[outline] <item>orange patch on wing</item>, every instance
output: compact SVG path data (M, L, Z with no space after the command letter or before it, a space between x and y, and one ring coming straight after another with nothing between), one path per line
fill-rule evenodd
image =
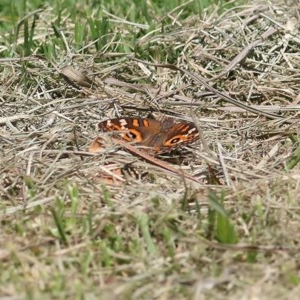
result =
M136 127L139 127L140 126L139 119L133 119L132 121L132 125Z
M116 124L112 124L110 128L110 130L114 131L118 131L124 129L123 127Z
M142 142L143 140L142 135L139 130L133 129L127 129L128 133L125 133L121 134L122 138L127 141L130 142Z
M181 130L184 131L188 130L190 127L189 125L184 126L186 127L181 127Z
M149 127L149 121L147 119L143 119L143 124L145 127Z
M168 140L164 143L164 146L170 147L174 147L174 145L176 145L185 141L186 140L183 135L179 135L175 136ZM177 141L172 143L172 141L176 140L177 138Z

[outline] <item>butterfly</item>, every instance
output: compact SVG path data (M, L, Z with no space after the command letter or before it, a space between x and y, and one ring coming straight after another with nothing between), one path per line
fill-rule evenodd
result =
M144 118L126 117L124 118L118 118L110 119L100 122L98 125L99 130L103 132L113 131L118 133L123 140L147 147L157 154L169 152L174 149L184 144L191 144L199 138L199 132L193 123L182 122L176 123L173 119L164 121L159 121L154 119Z

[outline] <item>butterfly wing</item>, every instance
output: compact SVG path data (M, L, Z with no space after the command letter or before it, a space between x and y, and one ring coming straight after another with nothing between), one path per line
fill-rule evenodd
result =
M165 139L163 145L163 147L169 147L174 148L183 144L191 143L195 141L199 138L199 133L197 129L193 123L177 123L167 130Z
M98 125L99 130L105 132L110 131L114 131L118 133L120 137L129 142L139 143L141 145L147 146L151 147L152 142L152 138L158 134L161 130L161 123L158 121L153 119L139 118L116 118L100 122Z

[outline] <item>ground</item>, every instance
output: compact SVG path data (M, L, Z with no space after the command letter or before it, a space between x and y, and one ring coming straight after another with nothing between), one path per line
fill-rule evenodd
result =
M177 2L175 7L164 6L157 1L116 4L109 0L105 6L69 1L38 5L28 0L27 7L17 4L3 7L0 20L0 86L0 222L0 298L18 299L207 299L296 299L300 292L299 271L299 199L300 187L299 156L300 60L299 19L300 7L297 1L243 2L216 3L206 7L204 1ZM110 133L98 132L98 122L117 117L133 117L154 118L164 122L171 117L174 122L193 122L200 132L200 139L171 152L155 157L116 140L112 141ZM103 142L94 144L97 138Z

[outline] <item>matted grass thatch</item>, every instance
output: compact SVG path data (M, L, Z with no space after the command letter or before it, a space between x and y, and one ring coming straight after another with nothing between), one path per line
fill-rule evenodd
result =
M299 293L299 195L300 191L299 158L300 43L299 20L300 5L295 1L261 1L221 10L215 5L202 12L201 18L187 9L193 0L159 16L149 8L147 22L141 17L133 23L130 8L125 18L105 8L84 7L79 0L76 11L49 6L32 12L19 21L15 31L1 31L0 120L0 197L1 201L0 298L27 299L55 298L114 299L242 299L294 299ZM134 155L118 145L110 144L96 155L87 150L97 135L97 122L118 116L132 116L162 118L167 117L194 122L201 132L201 140L168 157L159 157L163 164L178 169L177 174ZM182 172L191 175L196 181L181 176ZM171 64L181 69L173 70Z

